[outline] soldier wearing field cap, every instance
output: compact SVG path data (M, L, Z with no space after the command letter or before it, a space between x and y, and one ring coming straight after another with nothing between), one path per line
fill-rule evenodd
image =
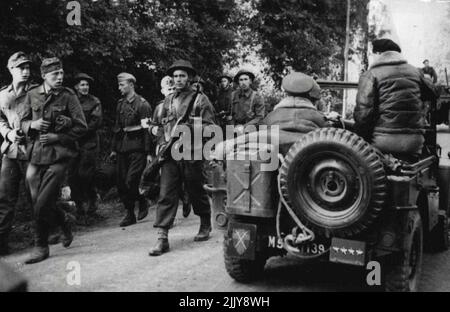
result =
M54 213L64 235L63 242L64 247L69 247L73 239L70 222L62 210L56 208L56 202L59 196L61 187L65 179L69 165L73 159L78 155L77 140L83 136L87 130L86 121L79 101L74 91L62 86L64 75L62 62L57 58L47 58L42 61L41 68L41 74L44 81L41 85L29 91L26 96L25 102L30 108L31 120L27 120L22 123L22 130L31 139L30 154L30 162L27 170L26 177L30 190L35 217L36 227L36 237L35 248L25 263L29 264L42 261L49 257L48 241L50 224L50 216Z
M149 256L159 256L169 250L168 232L173 225L177 211L182 187L184 185L192 204L194 213L200 217L200 228L193 241L208 241L211 230L211 210L207 194L203 188L205 179L202 160L190 159L183 159L176 162L171 156L162 163L161 171L160 192L154 227L158 229L158 236L156 244L149 252ZM193 106L187 124L192 128L192 122L196 117L202 121L201 126L214 124L214 109L207 96L191 89L191 84L196 75L196 71L190 62L183 60L178 60L170 67L167 74L173 77L176 91L165 98L162 111L162 126L154 126L149 129L152 134L158 136L163 136L168 140L177 122L186 112L188 107L192 102ZM197 146L186 146L182 147L192 151Z
M81 105L88 127L87 133L79 139L79 143L80 151L79 155L69 169L68 181L71 189L71 198L76 203L77 209L77 218L79 221L88 217L96 217L97 203L96 204L97 194L95 188L94 179L96 168L96 161L99 150L99 137L97 133L101 125L102 119L102 108L100 100L96 97L90 94L90 87L93 83L95 79L84 73L80 73L75 76L75 89ZM88 204L85 210L85 204Z
M314 103L320 99L320 88L313 78L305 74L298 72L293 72L283 78L282 87L287 96L279 103L275 106L273 111L262 121L262 124L270 126L275 125L279 126L280 132L280 148L282 153L286 153L289 149L298 139L298 134L313 131L319 128L326 127L327 123L324 115L318 111Z
M265 116L266 107L265 107L264 100L259 93L253 90L251 86L256 76L250 71L243 69L238 72L234 78L234 82L238 85L238 90L232 93L232 113L235 125L241 125L245 126L250 125L258 125Z
M154 145L148 132L141 125L141 120L152 117L152 110L150 104L141 96L135 92L136 77L128 73L122 73L117 76L119 90L123 97L118 101L112 146L112 152L109 158L117 162L117 184L120 198L126 211L126 215L120 224L121 227L129 226L146 217L148 213L148 205L146 199L139 192L139 184L142 173L145 168L147 160L149 160L154 149ZM139 203L139 212L137 220L134 210L136 201Z
M22 178L25 179L25 173L28 161L27 147L28 143L21 130L22 119L27 115L29 108L24 101L26 93L36 86L29 83L30 73L30 60L24 52L16 52L8 60L7 67L12 77L12 83L0 90L0 132L4 139L1 149L3 157L0 174L0 256L8 253L8 236L13 224L15 206L18 199L20 182Z

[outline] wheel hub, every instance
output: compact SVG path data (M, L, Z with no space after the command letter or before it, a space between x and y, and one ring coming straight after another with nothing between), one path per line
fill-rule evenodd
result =
M346 202L351 201L355 195L356 181L354 170L349 165L342 161L334 159L324 159L314 164L308 175L308 191L314 201L321 206L323 206L330 210L337 211L343 210Z

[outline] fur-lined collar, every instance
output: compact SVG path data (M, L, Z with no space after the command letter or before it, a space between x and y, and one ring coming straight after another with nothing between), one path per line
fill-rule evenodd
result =
M289 97L284 98L279 104L274 107L274 110L282 108L303 108L316 109L316 108L313 103L309 100L305 98L288 96Z
M374 61L374 62L371 66L371 68L388 65L394 65L407 64L406 60L401 53L394 51L388 51L383 53Z

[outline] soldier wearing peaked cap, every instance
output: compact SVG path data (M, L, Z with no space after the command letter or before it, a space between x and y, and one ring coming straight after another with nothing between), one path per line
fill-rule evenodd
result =
M29 112L31 120L22 121L22 130L31 139L30 154L30 161L26 175L27 182L29 186L35 215L36 229L36 235L35 248L25 263L30 264L42 261L49 257L49 251L48 242L51 213L55 214L64 234L63 247L69 247L73 239L70 221L67 217L56 205L56 201L59 195L61 187L66 177L68 167L74 157L78 155L78 150L76 141L86 133L87 129L86 121L80 104L75 92L62 86L64 75L62 62L57 58L43 59L41 66L41 74L44 81L40 86L28 91L24 102L31 108Z
M243 125L244 127L248 125L258 125L265 116L266 108L263 99L260 94L252 89L251 86L256 76L251 72L243 69L238 72L234 77L234 81L239 87L237 91L233 92L231 102L232 110L232 114L235 125Z
M117 185L121 201L126 211L126 215L120 224L121 227L129 226L146 217L148 213L148 205L146 199L139 192L139 188L140 178L145 168L147 160L150 160L152 154L154 149L154 145L148 132L141 127L141 120L152 117L152 110L150 104L141 96L135 92L136 77L128 73L122 73L117 76L119 90L123 97L118 101L112 146L112 151L110 158L116 162L117 170ZM134 210L136 200L139 204L139 212L137 220Z
M0 91L0 132L4 140L1 149L3 159L1 163L0 180L0 256L8 254L8 236L13 224L15 206L19 196L19 189L20 181L25 178L25 173L28 161L27 146L29 143L21 131L22 120L26 115L29 109L24 100L27 92L36 86L29 83L30 73L30 60L24 52L16 52L8 60L7 67L12 77L12 83L4 88Z
M173 225L177 210L183 183L192 204L194 213L200 217L200 226L198 234L194 237L194 241L204 241L209 239L211 228L211 210L207 194L203 188L205 179L202 160L184 159L177 161L170 157L162 163L161 171L160 192L154 227L158 229L158 239L155 246L149 252L149 256L159 256L169 250L168 232ZM192 122L196 117L202 120L202 126L214 124L214 110L207 96L191 89L191 83L197 72L188 61L181 60L176 62L168 69L168 74L173 77L175 84L175 92L166 97L163 104L161 116L163 120L161 127L155 126L149 129L152 134L159 137L164 137L167 142L178 121L185 113L190 104L194 104L187 125L192 127ZM194 150L196 146L183 146L185 149Z
M71 189L71 198L75 201L77 208L77 219L83 219L86 217L95 217L97 206L96 202L97 196L94 181L96 169L96 161L99 150L99 137L97 132L101 126L102 118L102 108L100 100L96 97L90 94L90 87L93 83L95 79L84 73L80 73L75 76L75 89L81 105L88 127L87 133L78 140L80 151L78 156L74 161L69 170L68 179L69 185ZM87 207L86 212L83 204L87 203Z

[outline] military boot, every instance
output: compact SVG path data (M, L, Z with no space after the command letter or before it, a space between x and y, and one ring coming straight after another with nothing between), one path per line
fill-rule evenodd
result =
M25 264L32 264L44 261L45 260L49 257L49 247L47 246L37 246L36 245L25 262Z
M49 245L54 245L58 244L61 240L61 237L59 233L53 232L55 233L50 234L49 239L48 238Z
M134 209L127 209L127 213L125 217L121 222L120 225L120 227L125 227L130 226L136 224L136 217L134 211Z
M63 236L61 240L63 247L67 248L70 247L71 243L73 242L72 223L74 222L74 218L72 218L69 214L65 213L64 219L61 225L61 229L63 234Z
M146 199L142 196L141 195L138 202L139 204L139 211L137 220L140 221L146 218L148 214L149 210L148 204Z
M211 223L211 215L209 214L205 215L202 215L200 216L201 220L201 222L198 234L195 236L194 241L198 242L203 241L205 241L209 239L211 230L212 230Z
M34 248L25 261L25 264L32 264L37 263L43 261L49 257L49 249L48 242L49 232L48 225L39 222L36 226L36 239Z
M189 216L192 208L192 206L190 202L189 197L186 192L183 192L182 201L183 205L182 208L183 206L182 212L183 210L183 217L186 218Z
M6 234L0 234L0 256L5 256L9 254L8 237L8 235Z
M167 229L160 228L158 231L158 237L156 245L150 250L149 255L150 256L159 256L169 251L168 233Z

